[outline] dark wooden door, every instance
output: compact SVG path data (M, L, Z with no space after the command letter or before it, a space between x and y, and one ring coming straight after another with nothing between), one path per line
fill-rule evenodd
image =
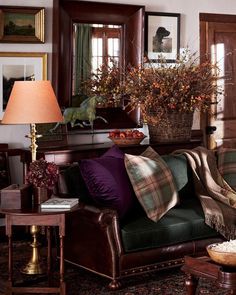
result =
M200 14L200 44L201 60L208 58L214 62L216 61L220 70L220 76L224 77L218 81L224 89L224 95L218 96L217 101L213 98L210 115L202 125L206 124L206 144L208 148L213 149L220 146L229 147L236 147L236 74L235 70L236 66L236 16L232 15Z

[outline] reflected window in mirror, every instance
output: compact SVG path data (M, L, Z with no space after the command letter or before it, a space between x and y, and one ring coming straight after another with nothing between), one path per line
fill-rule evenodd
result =
M115 61L118 65L122 58L120 49L121 37L121 26L113 25L105 25L93 24L92 27L92 72L96 72L99 67L103 64L111 63L111 60Z
M73 59L72 94L72 106L77 106L87 97L87 91L84 84L92 75L99 75L99 69L102 65L111 66L115 63L119 67L121 66L121 62L123 58L121 48L122 26L116 25L92 24L74 23L73 28L74 41L73 48Z

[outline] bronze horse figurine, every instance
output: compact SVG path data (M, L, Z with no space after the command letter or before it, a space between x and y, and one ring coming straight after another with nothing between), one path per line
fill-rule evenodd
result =
M63 122L58 122L55 126L54 128L50 129L50 132L54 132L58 127L61 124L66 124L70 123L72 128L76 126L80 126L82 127L87 126L91 126L92 131L93 130L94 120L99 119L103 120L106 123L108 123L106 119L100 116L96 116L96 107L97 103L102 99L96 96L94 96L86 99L81 103L79 107L69 107L64 110L63 114L63 118L64 118ZM82 123L78 122L75 122L79 120L83 122ZM89 123L85 122L88 121Z

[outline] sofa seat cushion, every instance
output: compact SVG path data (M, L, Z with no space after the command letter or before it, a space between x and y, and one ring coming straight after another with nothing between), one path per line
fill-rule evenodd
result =
M200 203L196 196L183 201L177 206L171 209L156 223L151 220L146 216L143 215L137 218L127 221L126 224L121 226L121 232L123 244L125 252L130 252L150 249L158 247L171 245L187 241L217 236L217 232L205 224L204 219L204 214Z

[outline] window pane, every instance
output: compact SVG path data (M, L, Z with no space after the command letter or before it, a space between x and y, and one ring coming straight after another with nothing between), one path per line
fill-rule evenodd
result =
M103 61L103 58L101 57L92 57L92 72L95 73L96 73L98 68L102 65Z
M109 38L108 41L108 55L111 56L119 56L119 51L120 49L119 46L120 48L119 43L120 43L118 38Z
M92 41L92 55L95 56L102 56L103 54L103 42L102 38L93 38Z
M92 24L92 27L103 27L103 25L101 24Z
M120 28L122 26L116 25L108 25L108 28Z

